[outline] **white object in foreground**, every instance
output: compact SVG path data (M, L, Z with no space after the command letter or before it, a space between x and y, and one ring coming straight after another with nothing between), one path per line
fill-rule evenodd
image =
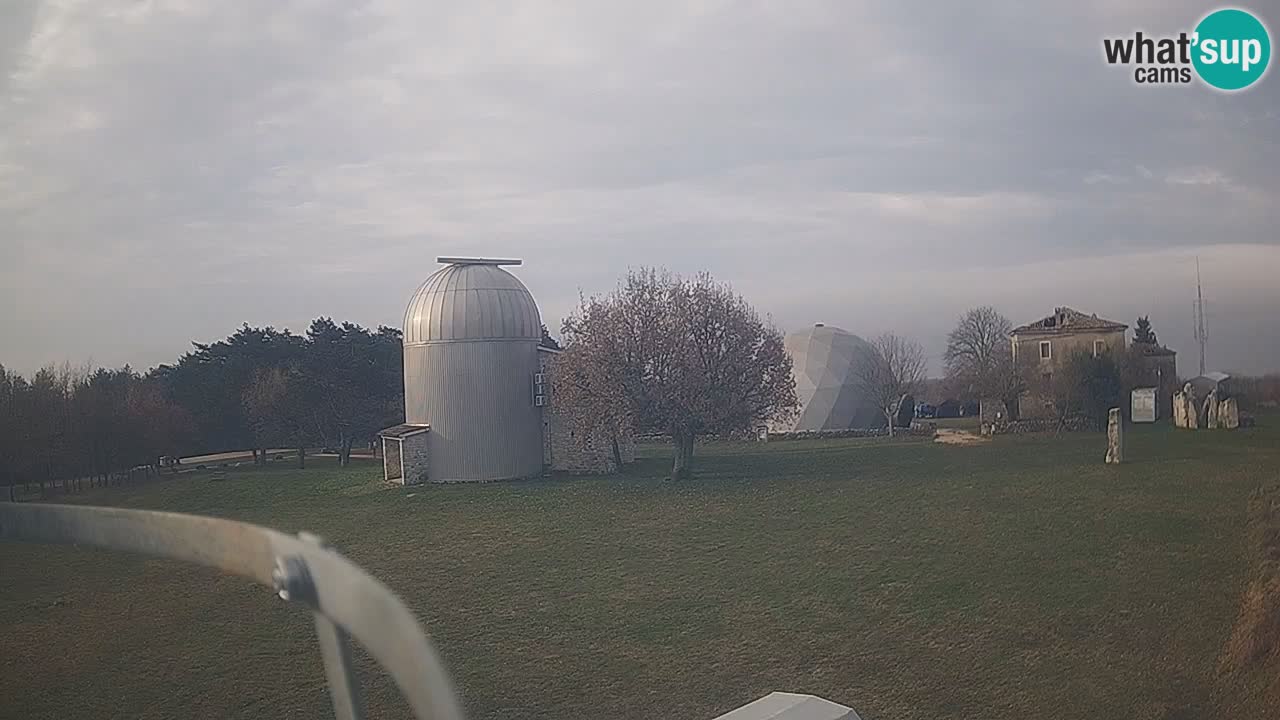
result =
M861 720L851 708L811 695L780 692L774 692L755 701L717 717L713 720Z

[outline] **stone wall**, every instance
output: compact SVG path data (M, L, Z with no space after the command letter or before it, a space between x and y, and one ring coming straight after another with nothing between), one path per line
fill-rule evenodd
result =
M545 404L542 409L543 433L543 461L544 469L575 474L609 474L619 471L613 452L613 440L610 434L603 431L584 433L573 428L568 415L573 409L559 405L550 390L551 384L548 378ZM624 464L634 462L636 442L634 434L624 433L618 438L619 454ZM558 354L551 352L539 352L540 371L552 374Z
M547 432L547 444L549 455L548 468L563 473L598 475L617 473L619 467L613 457L613 438L601 430L587 433L571 428L561 414L544 412L544 427ZM618 453L624 462L634 462L636 455L635 438L624 434L618 440Z
M783 432L769 432L768 441L828 438L862 438L889 437L889 428L883 428L856 428L829 430L818 430ZM896 428L893 433L894 436L931 438L936 436L936 424L931 422L914 421L909 428Z
M404 477L397 481L405 485L414 485L429 482L429 443L430 431L407 436L401 440L401 450L404 472Z
M558 407L544 407L544 464L551 470L576 474L610 474L619 470L614 458L611 435L599 430L589 433L582 433L571 427ZM633 435L625 433L618 440L620 455L624 464L634 462L636 442Z
M1021 434L1055 432L1060 430L1058 420L1054 418L1028 418L1001 424L992 425L989 429L984 428L985 434ZM1073 417L1067 419L1061 430L1070 432L1095 431L1099 429L1094 421L1081 417Z

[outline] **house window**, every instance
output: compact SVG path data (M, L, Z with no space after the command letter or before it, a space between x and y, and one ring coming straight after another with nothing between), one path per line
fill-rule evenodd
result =
M1093 340L1093 354L1095 358L1099 356L1104 352L1106 348L1105 341L1101 340Z
M1051 342L1046 340L1047 341L1040 341L1039 346L1039 351L1041 360L1047 360L1051 359Z

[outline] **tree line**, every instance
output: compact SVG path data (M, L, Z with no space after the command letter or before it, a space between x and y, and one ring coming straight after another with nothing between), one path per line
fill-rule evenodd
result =
M375 330L322 317L312 322L304 335L246 324L223 340L196 344L176 361L140 374L129 367L110 369L45 368L26 378L0 366L0 485L107 482L141 466L157 471L162 457L252 449L256 462L265 463L267 448L296 448L301 463L306 447L332 448L346 465L355 444L370 441L378 429L403 420L402 340L400 330L381 326Z
M359 325L322 317L312 322L303 336L284 330L244 326L222 341L197 345L172 365L161 365L148 374L163 386L172 401L192 413L200 452L252 449L257 462L264 462L267 448L296 448L300 464L308 447L320 446L337 452L341 464L347 464L354 444L368 442L380 428L400 422L403 417L402 339L400 330L383 326L371 331Z
M191 413L169 400L159 382L134 372L131 368L86 370L64 367L40 369L29 380L0 366L0 486L40 484L42 491L47 483L105 483L139 465L153 466L158 456L187 441L194 426Z

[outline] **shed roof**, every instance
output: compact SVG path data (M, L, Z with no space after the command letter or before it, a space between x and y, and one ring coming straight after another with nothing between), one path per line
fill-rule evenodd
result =
M413 424L403 423L380 430L378 436L389 438L400 439L420 433L429 431L430 426L423 424Z
M1227 373L1216 371L1211 371L1192 379L1195 380L1206 379L1215 383L1219 383L1232 377Z
M1013 334L1066 334L1085 331L1112 330L1124 330L1128 328L1126 324L1100 318L1095 314L1087 314L1066 306L1055 308L1054 313L1036 321L1013 328Z

